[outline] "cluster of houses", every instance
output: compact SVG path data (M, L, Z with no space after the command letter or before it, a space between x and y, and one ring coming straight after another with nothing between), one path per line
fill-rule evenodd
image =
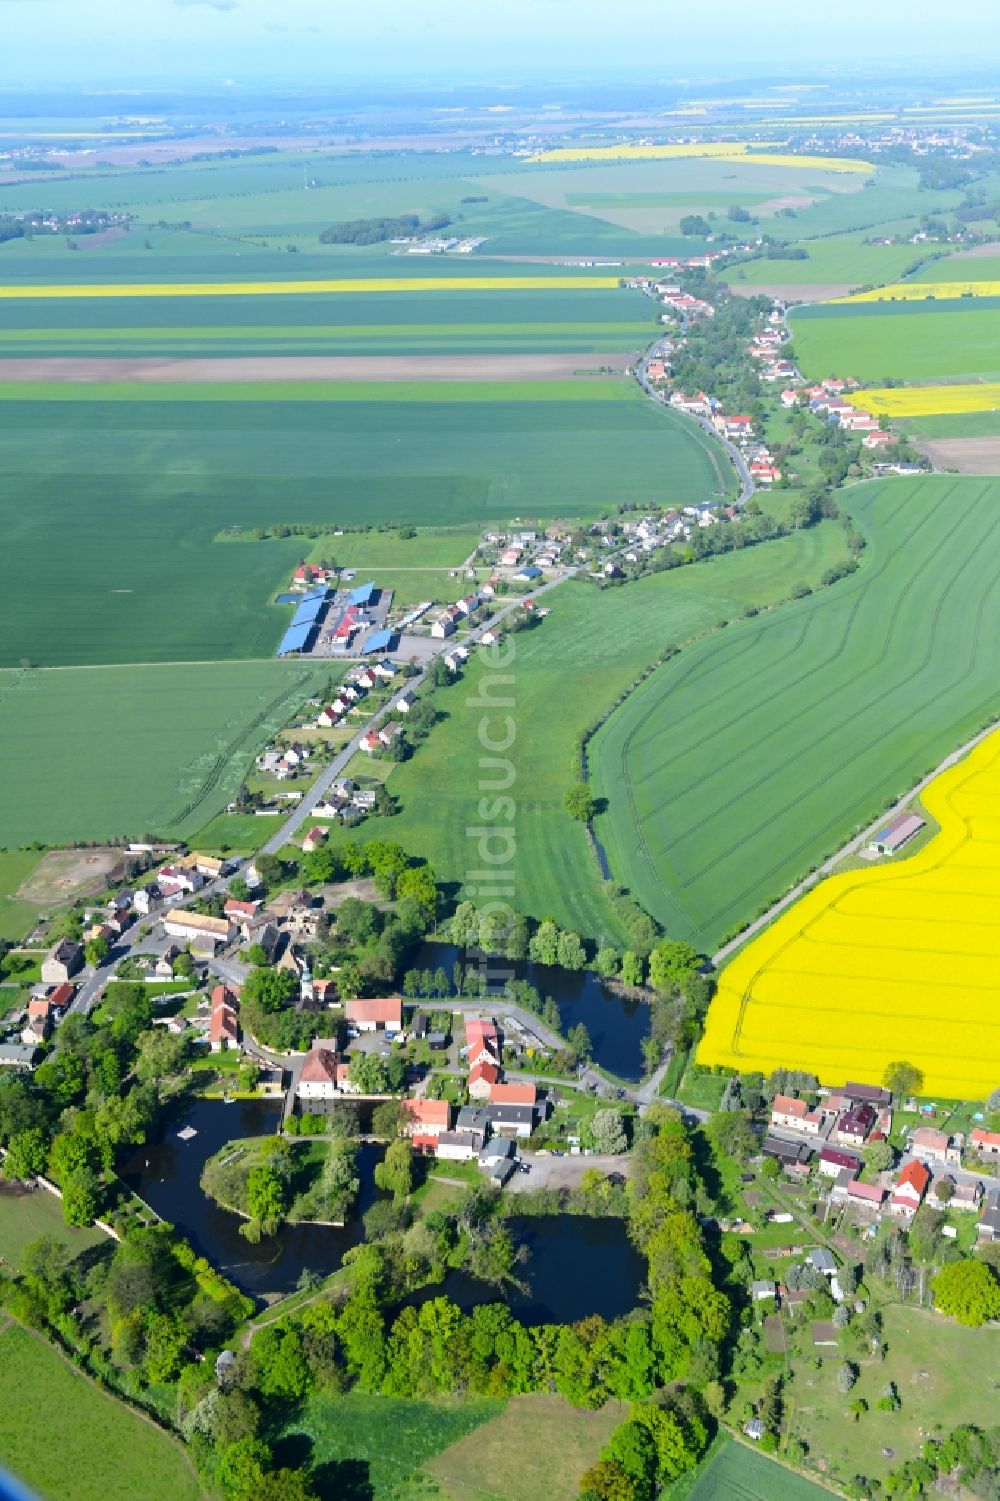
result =
M785 407L806 406L813 415L839 425L846 433L863 434L861 446L870 451L891 447L898 441L894 435L881 429L879 419L844 398L844 392L857 389L859 383L851 378L830 378L818 384L796 390L790 388L782 392L781 399Z
M924 1201L934 1209L948 1208L976 1213L984 1203L985 1182L961 1170L966 1143L963 1135L951 1136L928 1125L920 1125L909 1133L902 1167L878 1177L889 1181L863 1182L861 1149L873 1143L889 1140L892 1127L891 1094L879 1086L848 1082L842 1090L825 1094L814 1107L795 1096L775 1095L763 1154L776 1158L791 1175L804 1177L815 1167L821 1176L830 1180L830 1200L852 1207L871 1219L885 1212L908 1223ZM1000 1160L1000 1135L977 1128L970 1133L968 1148L983 1162ZM992 1218L998 1204L990 1198L979 1231L981 1238L1000 1238L1000 1217Z
M531 1137L544 1107L534 1083L504 1081L502 1035L495 1017L470 1017L466 1020L463 1056L468 1069L467 1087L470 1103L458 1109L452 1122L452 1107L444 1100L408 1099L403 1103L409 1117L408 1130L415 1150L444 1160L477 1160L490 1179L502 1186L516 1168L514 1140Z
M468 621L482 606L484 602L483 596L476 591L464 596L453 604L444 608L431 624L431 636L438 639L445 639L453 634L458 627Z
M391 681L396 676L396 669L390 661L382 660L375 664L358 668L349 674L331 702L322 707L316 719L316 727L325 729L341 727L345 722L346 716L361 703L371 690Z
M759 366L760 379L767 384L798 379L795 365L782 354L782 347L788 337L784 322L784 309L782 304L776 304L768 319L768 326L752 338L749 348L749 355Z

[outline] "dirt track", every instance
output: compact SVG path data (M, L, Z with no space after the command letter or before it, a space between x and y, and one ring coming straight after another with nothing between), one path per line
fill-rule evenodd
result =
M747 297L763 295L789 303L812 303L849 295L853 289L853 284L752 284L735 280L728 283L729 289L733 293Z
M453 355L253 357L182 359L134 358L15 358L0 360L0 382L51 382L226 383L300 381L335 382L563 380L578 374L584 379L596 377L601 369L623 372L631 360L626 354L557 353L509 355Z
M936 467L943 469L952 469L964 474L985 475L1000 475L1000 436L987 437L924 440L916 441L914 446L933 461Z

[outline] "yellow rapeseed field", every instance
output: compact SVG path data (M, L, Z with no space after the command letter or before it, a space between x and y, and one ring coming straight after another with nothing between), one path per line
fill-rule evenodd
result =
M541 153L528 159L536 164L592 161L596 163L632 160L663 160L693 158L711 158L719 160L742 160L757 164L787 167L801 167L838 172L872 173L876 170L870 163L843 158L773 153L767 150L750 152L747 145L736 143L691 143L686 145L589 147L560 148ZM778 146L783 143L763 143Z
M931 415L1000 410L1000 382L982 382L964 384L868 389L850 394L847 398L855 407L878 416L885 414L891 418L905 418Z
M619 286L619 278L615 276L572 277L550 275L515 277L449 277L199 283L141 283L14 285L0 285L0 298L98 298L262 295L380 293L410 293L446 291L544 290L612 289Z
M822 882L744 949L723 971L697 1057L699 1062L768 1072L779 1066L805 1069L832 1086L851 1078L879 1083L888 1062L906 1058L924 1071L926 1094L978 1100L1000 1085L1000 732L994 732L957 765L939 775L924 793L924 803L941 830L910 859L901 854L872 868L835 875Z
M955 300L971 297L1000 297L1000 281L993 280L972 281L956 281L896 283L843 297L830 299L831 303L844 304L891 301L922 301L931 299L939 301Z

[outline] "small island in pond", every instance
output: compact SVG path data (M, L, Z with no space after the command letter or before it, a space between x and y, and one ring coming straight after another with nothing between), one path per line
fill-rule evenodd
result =
M231 1140L206 1162L200 1181L202 1190L219 1205L246 1218L241 1233L252 1242L276 1234L284 1222L343 1223L354 1206L359 1189L355 1143L339 1139L291 1142L279 1136Z

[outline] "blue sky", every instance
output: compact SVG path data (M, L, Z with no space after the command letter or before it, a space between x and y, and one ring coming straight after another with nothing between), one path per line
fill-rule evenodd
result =
M671 77L760 68L791 75L798 69L830 65L873 69L913 61L944 64L995 58L1000 42L1000 8L991 0L844 0L833 6L801 0L716 0L712 6L680 4L678 0L638 0L618 8L603 0L0 0L0 81L30 86L56 82L143 82L152 80L297 78L302 80L404 74L472 81L526 73L562 77L574 72Z

